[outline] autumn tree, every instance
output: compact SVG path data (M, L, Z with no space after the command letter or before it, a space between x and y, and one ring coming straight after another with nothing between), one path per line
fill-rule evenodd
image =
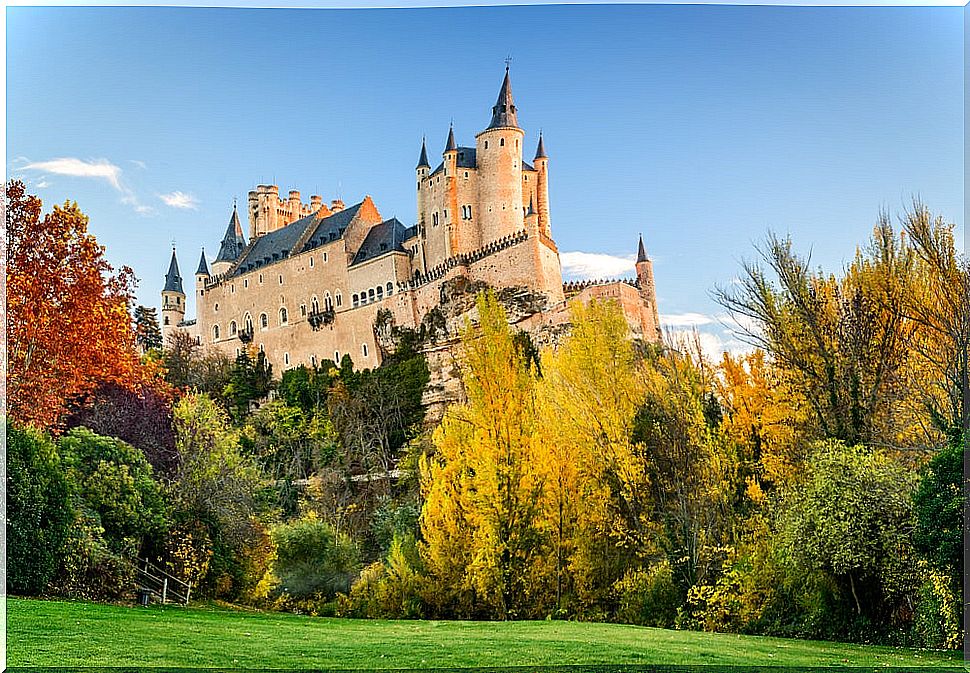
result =
M538 459L538 437L535 407L534 376L519 354L505 312L491 292L478 297L479 326L466 325L462 335L462 378L468 402L451 408L433 438L435 454L421 460L421 482L425 503L420 523L424 539L423 557L433 578L441 587L438 609L453 610L459 614L509 618L528 613L535 592L541 592L542 573L537 571L543 562L543 534L540 527L544 478Z
M88 220L75 203L67 202L41 217L42 201L27 194L21 181L11 181L6 185L7 323L7 400L9 415L19 423L47 427L56 424L70 401L104 383L132 386L141 375L129 310L134 286L133 271L123 266L116 274L104 256L104 249L87 230Z

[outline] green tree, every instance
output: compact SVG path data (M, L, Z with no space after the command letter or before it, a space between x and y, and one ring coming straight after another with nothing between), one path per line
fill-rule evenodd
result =
M7 584L9 593L21 595L38 595L44 593L57 570L74 515L68 482L53 443L38 431L21 429L11 424L8 419L6 424Z
M308 516L289 524L278 525L272 532L277 551L275 570L280 582L279 589L287 596L299 599L314 598L324 600L332 600L338 592L350 592L351 582L358 568L358 550L349 537L334 531L330 525L312 516Z
M273 388L272 365L267 361L263 352L259 351L253 356L244 348L237 357L230 372L229 381L223 392L223 396L235 421L239 424L249 413L252 403L266 397Z
M963 465L965 448L963 442L953 441L942 450L927 464L914 495L915 527L913 533L913 542L919 552L938 570L951 575L957 587L963 575L963 544L964 472Z
M134 310L135 335L136 343L144 351L155 350L159 350L164 346L157 315L157 309L154 307L146 307L138 304Z

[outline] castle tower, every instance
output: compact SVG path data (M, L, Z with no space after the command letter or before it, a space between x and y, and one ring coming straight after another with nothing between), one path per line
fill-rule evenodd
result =
M658 340L662 337L660 326L652 263L646 254L641 234L639 239L637 261L636 260L637 287L644 304L642 320L644 337L655 334Z
M168 344L170 334L174 333L184 318L185 312L185 296L182 286L182 281L179 270L174 246L169 268L165 278L165 284L161 294L162 300L162 306L161 310L162 318L161 331L164 345Z
M544 146L543 137L540 130L539 140L534 160L534 167L538 173L537 180L537 210L539 225L539 231L545 236L551 239L551 228L549 216L548 171L548 158Z
M444 191L445 195L445 206L441 214L441 229L444 240L444 258L448 259L459 252L457 241L458 214L457 173L458 149L454 134L453 126L451 124L443 153L443 171L445 183Z
M509 69L507 65L504 78L489 126L476 136L476 153L479 176L479 223L482 245L522 230L524 224L522 186L522 142L525 134L517 125L517 112L512 96Z
M217 275L224 273L229 270L241 255L246 246L245 240L235 204L217 256L212 266L212 271Z

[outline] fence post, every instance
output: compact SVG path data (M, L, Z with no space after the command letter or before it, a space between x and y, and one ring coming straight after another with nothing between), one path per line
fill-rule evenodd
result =
M190 580L187 585L186 595L185 597L185 601L186 607L189 603L190 596L192 585L191 581Z
M164 577L163 581L162 594L162 603L166 604L168 579Z

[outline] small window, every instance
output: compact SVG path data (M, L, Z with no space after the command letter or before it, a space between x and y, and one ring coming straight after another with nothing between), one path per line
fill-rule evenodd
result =
M353 307L358 307L359 305L359 295L355 292L352 296L352 303Z
M259 284L262 284L263 282L263 275L261 274L258 275L258 280Z
M247 332L252 333L253 329L253 323L251 315L247 313L245 317L245 327Z
M198 335L195 337L195 341L196 345L201 345L201 337L202 336Z
M167 326L170 324L170 321L168 316L165 316L163 322L164 325Z
M263 313L260 316L260 324L262 329L267 329L268 327L268 319L267 314Z
M259 352L261 353L265 353L264 347L263 343L259 344Z
M484 143L484 149L488 149L488 142L487 139Z
M311 256L309 259L309 267L313 268L314 264L314 258Z
M214 324L213 329L213 338L214 340L218 340L220 336L219 330L219 326Z
M288 320L288 315L285 307L280 309L280 324L283 325L287 324Z
M501 138L500 141L500 146L505 146L504 138Z
M383 287L379 285L376 289L376 298L379 300L383 299Z
M219 304L217 303L215 303L214 306L214 312L218 312L219 308Z
M338 364L339 366L340 360L340 356L339 351L335 351L334 356L334 362Z
M317 359L315 355L311 355L310 358L311 365L315 368L317 365Z
M248 288L248 279L244 279L244 288Z
M237 358L241 355L241 350L240 348L236 348L235 350L235 354Z
M389 281L386 285L386 293L389 297L393 292L393 283Z
M235 336L237 333L237 324L235 321L231 321L229 325L229 332L230 336Z
M464 177L467 179L469 176L468 170L464 172Z
M311 310L313 314L319 313L319 303L317 297L313 296L311 300Z
M301 313L301 317L306 317L307 315L307 308L306 304L301 304L300 309Z
M333 301L331 297L329 292L326 291L324 301L325 310L333 310Z
M362 353L364 358L368 357L368 347L366 343L362 345Z
M328 254L329 253L325 252L323 254L323 259L324 263L327 263L328 261Z
M369 289L367 294L368 300L369 301L374 301L375 297L375 291L373 288Z
M279 277L279 282L281 286L283 283L283 277L281 274Z
M234 293L234 284L231 284L230 289L231 293Z
M337 292L335 296L336 302L336 306L341 308L342 304L342 296L340 292Z
M284 353L284 365L289 365L289 355L288 353Z

